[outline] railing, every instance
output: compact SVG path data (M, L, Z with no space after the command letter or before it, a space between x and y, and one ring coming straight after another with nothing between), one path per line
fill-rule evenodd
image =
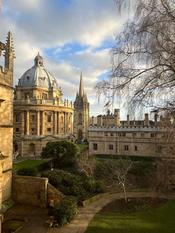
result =
M14 104L17 105L52 105L56 106L71 107L72 109L73 105L72 101L69 101L66 99L63 101L58 100L54 99L47 100L43 99L22 99L18 100L14 100Z

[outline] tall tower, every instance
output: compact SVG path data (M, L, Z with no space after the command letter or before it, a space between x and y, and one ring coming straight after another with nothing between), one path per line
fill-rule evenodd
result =
M74 104L74 134L77 140L80 141L88 138L89 117L89 104L86 93L84 91L83 83L82 72L80 76L79 92L77 93L76 98Z

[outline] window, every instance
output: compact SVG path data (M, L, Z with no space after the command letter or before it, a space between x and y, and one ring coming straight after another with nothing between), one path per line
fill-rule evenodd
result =
M35 115L31 115L31 120L34 121L35 121Z
M122 133L122 136L125 137L126 135L126 133Z
M20 122L20 113L17 113L16 116L16 122Z
M48 122L52 122L52 115L51 114L47 116L47 120Z
M161 153L162 151L162 147L163 146L159 145L157 147L157 153Z
M141 133L141 137L143 138L144 137L144 133Z
M47 94L43 93L42 95L42 99L45 99L46 101L47 97Z
M32 135L34 135L35 130L36 129L32 128L31 127Z
M109 150L113 150L113 145L111 143L109 146Z
M129 146L127 145L124 146L125 151L128 151L129 150Z
M51 128L47 128L47 131L50 132L51 132Z
M30 93L28 92L24 94L25 99L28 99L30 97Z
M19 133L19 128L16 128L16 133Z
M155 135L154 133L151 133L151 136L152 138L156 136Z
M98 146L95 142L93 145L93 150L97 150L98 148Z
M110 136L114 136L114 134L112 133L110 133Z
M108 134L109 133L105 132L105 136L108 136Z
M133 137L136 137L138 135L135 133L133 133Z
M134 147L136 152L137 150L138 152L138 147L137 146Z

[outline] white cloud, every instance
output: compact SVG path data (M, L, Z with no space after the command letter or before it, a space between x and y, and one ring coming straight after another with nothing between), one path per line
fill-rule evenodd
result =
M13 34L16 54L15 67L15 84L24 72L33 65L33 60L39 50L42 55L45 48L49 48L58 47L57 52L55 49L55 54L60 53L60 47L69 42L75 42L80 43L83 45L90 45L90 48L84 51L70 55L68 60L61 61L57 63L45 58L45 66L58 80L59 85L62 87L65 97L70 97L73 101L78 88L80 72L83 68L84 85L92 105L93 111L101 106L97 103L96 94L94 89L98 76L102 75L106 70L110 68L110 56L108 48L99 51L95 51L95 48L100 46L104 40L113 38L116 30L119 30L123 22L123 19L116 15L115 5L113 0L72 0L71 7L62 8L61 6L54 7L53 2L58 3L60 1L38 0L10 0L8 1L4 1L4 8L3 15L0 15L0 20L1 24L0 31L0 40L4 40L8 31L11 30Z

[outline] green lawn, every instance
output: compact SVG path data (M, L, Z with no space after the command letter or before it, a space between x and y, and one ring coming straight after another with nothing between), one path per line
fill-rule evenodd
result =
M48 160L39 159L37 160L27 160L16 163L13 165L13 169L16 173L19 169L26 168L36 168L43 164L48 162Z
M102 212L97 214L93 220L90 224L86 232L87 233L175 233L175 201L170 201L166 203L157 208L154 208L143 211L133 213L129 213L121 214L113 212L105 213Z

